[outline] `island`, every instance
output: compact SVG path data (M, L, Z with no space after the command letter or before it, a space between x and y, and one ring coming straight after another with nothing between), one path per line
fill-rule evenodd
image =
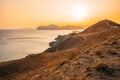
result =
M51 24L47 26L39 26L35 29L38 30L70 30L79 29L80 30L84 28L81 26L75 26L71 25L63 26L58 26L54 24Z

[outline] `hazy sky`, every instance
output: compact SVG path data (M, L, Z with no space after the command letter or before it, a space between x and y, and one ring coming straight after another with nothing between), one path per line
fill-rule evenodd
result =
M110 19L116 21L120 23L120 0L0 0L0 28L18 28L31 27L35 27L39 25L46 25L50 24L65 25L69 24L72 25L79 25L86 26L103 19Z

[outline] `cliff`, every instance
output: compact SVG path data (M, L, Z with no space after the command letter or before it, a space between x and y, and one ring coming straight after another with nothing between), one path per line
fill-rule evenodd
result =
M42 53L29 55L22 59L0 63L0 80L120 80L120 26L119 24L109 20L103 20L89 27L82 32L72 33L71 33L67 35L59 35L54 41L49 44L51 46L47 50Z

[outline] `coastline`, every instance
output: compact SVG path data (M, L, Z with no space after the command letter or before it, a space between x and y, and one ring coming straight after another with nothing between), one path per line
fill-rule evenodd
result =
M89 79L96 80L119 80L120 78L120 52L120 24L113 22L109 20L103 20L89 27L83 31L81 32L75 33L71 33L67 35L59 36L54 39L56 40L48 45L52 46L44 52L42 53L29 55L24 58L17 60L0 63L0 79L3 80L9 79L10 80L16 79L19 80L40 80L38 79L47 80L51 79L54 80L59 80L57 79L66 80L91 80Z
M53 30L55 31L51 30L9 30L5 31L7 30L3 30L1 31L0 32L0 53L1 57L0 58L0 62L2 62L12 60L19 59L24 57L30 54L36 54L42 52L48 48L49 46L49 42L55 40L53 39L59 35L65 35L72 32L72 30Z

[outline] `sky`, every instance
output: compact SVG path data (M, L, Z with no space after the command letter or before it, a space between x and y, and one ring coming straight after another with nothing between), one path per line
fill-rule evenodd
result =
M44 25L55 24L60 26L69 25L90 26L89 25L104 19L109 19L117 22L120 23L120 0L0 0L0 27L1 29L6 28L4 29L22 28L27 28L25 27L35 28L40 25Z

